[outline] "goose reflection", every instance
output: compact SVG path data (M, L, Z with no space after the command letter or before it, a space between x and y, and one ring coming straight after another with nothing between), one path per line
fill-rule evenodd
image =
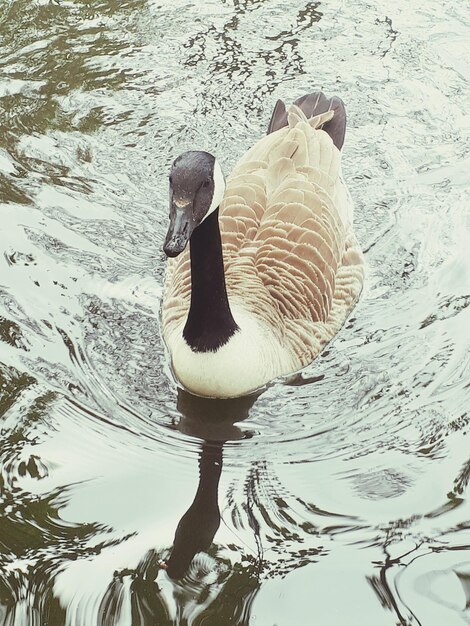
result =
M205 442L202 446L199 462L199 485L193 502L181 519L176 529L172 552L166 564L167 573L171 578L178 579L183 577L188 569L195 554L209 548L220 525L220 512L218 502L218 488L220 476L222 469L222 443L218 442L211 443Z
M166 565L167 574L174 579L180 579L185 575L195 555L199 552L207 550L210 546L220 525L220 511L218 501L218 487L223 465L223 447L226 442L250 437L251 433L244 431L234 423L245 420L258 395L253 395L241 398L226 400L197 397L179 389L177 405L182 417L176 428L185 433L197 437L202 440L199 462L199 483L195 497L191 505L181 519L176 530L172 550Z

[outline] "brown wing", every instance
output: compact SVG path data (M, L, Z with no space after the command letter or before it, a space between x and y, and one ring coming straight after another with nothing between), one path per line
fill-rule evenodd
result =
M341 182L339 178L339 153L326 133L316 130L297 107L291 107L288 113L289 131L269 152L265 172L266 198L265 211L261 217L255 240L254 263L264 285L277 303L282 314L289 319L306 319L316 322L325 322L329 317L336 285L336 275L345 248L345 226L330 194Z
M318 128L332 118L333 113L326 111L309 121L298 107L292 106L286 114L288 125L262 139L243 158L234 170L233 179L239 185L246 174L257 176L257 189L264 186L265 196L264 210L260 215L258 206L254 207L252 193L244 195L244 200L256 215L236 241L233 234L227 237L232 254L228 261L227 282L230 295L240 301L255 314L283 327L280 332L301 365L308 363L340 327L362 288L362 256L351 226L352 208L349 196L341 179L340 153L327 133ZM235 200L228 200L226 212L235 214ZM235 232L234 222L230 222L230 231ZM228 231L229 221L223 228ZM249 178L248 185L256 181Z

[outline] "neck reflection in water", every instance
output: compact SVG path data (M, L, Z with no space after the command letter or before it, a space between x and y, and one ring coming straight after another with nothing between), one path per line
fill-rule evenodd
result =
M230 400L210 399L193 396L179 389L177 406L183 416L177 428L188 434L203 439L199 461L199 482L197 491L193 502L181 519L177 527L172 551L167 563L167 574L175 580L184 576L196 554L209 548L220 525L220 512L218 502L218 489L223 461L223 446L225 442L250 437L249 433L244 432L234 424L247 418L250 410L258 396L254 395Z
M176 579L182 578L188 569L195 554L209 548L220 525L220 512L218 504L218 490L219 480L222 468L222 443L216 442L211 443L205 442L202 446L199 462L199 484L193 503L181 519L176 530L172 552L167 564L167 572L170 577Z

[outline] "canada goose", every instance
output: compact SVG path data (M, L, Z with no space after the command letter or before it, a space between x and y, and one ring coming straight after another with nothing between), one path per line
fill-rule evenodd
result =
M163 336L170 354L174 374L183 387L196 395L212 397L237 397L256 390L277 377L295 372L309 364L341 327L361 291L363 279L362 255L352 228L352 202L341 176L340 162L346 122L344 106L339 98L328 99L320 91L298 99L287 111L281 100L277 102L265 137L260 140L240 159L226 183L218 161L208 152L192 151L180 155L173 163L170 175L170 223L164 246L168 261L162 311Z

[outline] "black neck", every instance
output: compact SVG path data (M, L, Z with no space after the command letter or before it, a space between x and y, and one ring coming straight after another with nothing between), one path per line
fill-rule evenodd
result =
M200 352L216 351L220 347L225 344L238 328L231 313L226 290L221 239L218 221L218 208L202 222L193 232L190 240L191 278L192 285L190 310L183 332L183 336L193 351Z

